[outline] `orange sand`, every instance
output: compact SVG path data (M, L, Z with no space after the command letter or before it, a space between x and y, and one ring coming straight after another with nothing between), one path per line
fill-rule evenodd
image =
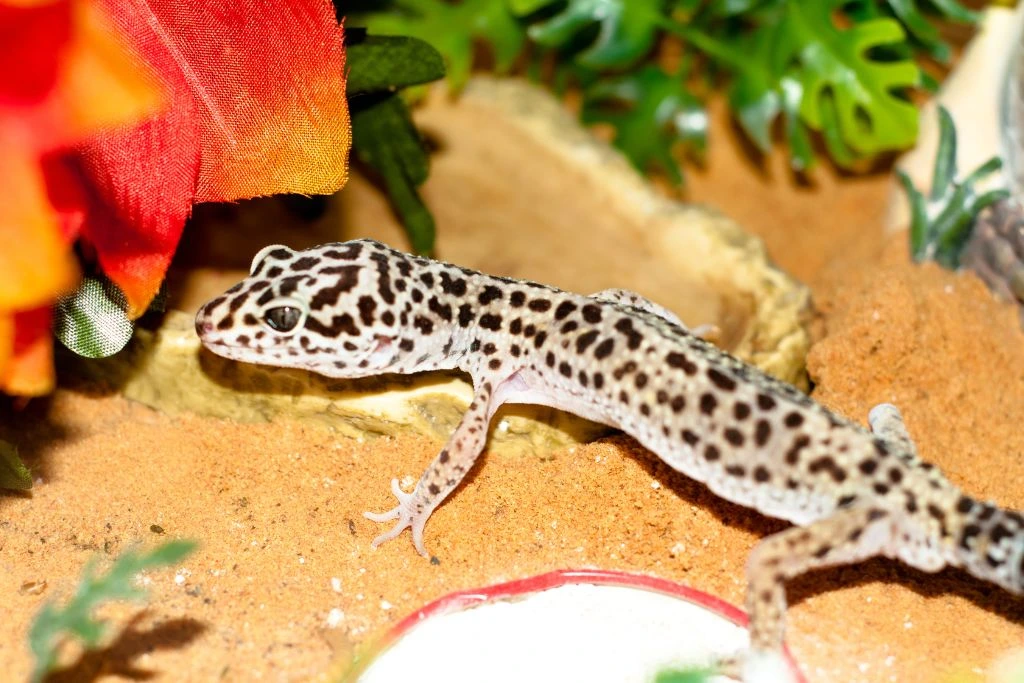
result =
M5 680L23 680L30 666L24 638L30 618L44 600L69 594L82 565L95 553L114 555L133 542L162 540L150 527L161 526L166 537L200 538L204 545L180 570L152 573L153 600L148 610L125 604L106 611L123 631L106 652L75 660L56 680L126 680L152 675L156 680L303 680L325 670L352 646L445 592L564 567L595 566L655 573L741 603L745 557L758 539L784 525L713 497L701 486L675 473L621 435L542 460L530 457L484 462L429 522L426 541L436 563L414 553L407 535L374 551L368 543L380 528L359 514L392 506L387 484L393 475L415 479L440 445L417 437L357 443L296 422L244 426L198 417L170 418L116 397L61 393L0 417L0 437L16 441L41 482L30 496L0 493L0 590L7 613L0 623L0 670ZM821 312L810 368L818 400L860 421L875 402L892 401L901 406L922 453L973 494L1024 508L1024 341L1013 308L995 303L975 278L907 264L902 235L877 256L882 241L877 228L889 187L886 177L842 178L824 168L813 188L793 181L776 154L761 174L740 156L741 147L717 125L708 172L690 174L690 198L718 205L764 238L778 263L811 283ZM957 571L925 575L884 559L802 577L791 585L790 644L812 681L944 681L954 672L982 671L1001 651L1024 644L1024 602ZM341 608L346 618L336 631L324 627L330 609ZM41 596L22 588L45 580Z

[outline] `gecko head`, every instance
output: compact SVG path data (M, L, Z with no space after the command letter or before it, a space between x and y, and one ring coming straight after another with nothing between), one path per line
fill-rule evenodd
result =
M267 246L254 256L248 277L198 310L195 327L204 345L218 355L237 360L280 366L303 368L334 377L359 377L386 371L403 355L397 341L400 310L393 284L408 267L410 257L369 239L330 244L299 251L280 245Z

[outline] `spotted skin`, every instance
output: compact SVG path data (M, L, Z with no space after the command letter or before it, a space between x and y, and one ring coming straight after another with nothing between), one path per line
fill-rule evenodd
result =
M1018 594L1024 589L1024 519L1019 513L971 499L918 456L897 409L884 403L869 414L870 431L825 409L804 394L724 352L687 330L673 314L637 295L616 289L585 297L535 283L496 277L400 252L373 241L359 240L296 251L280 246L267 247L254 258L250 276L200 309L195 326L204 344L215 353L241 361L302 368L336 378L460 368L472 376L475 396L462 420L410 494L391 481L398 505L387 513L366 515L377 522L396 521L389 531L373 540L375 546L410 528L416 549L424 556L423 527L434 509L458 486L485 446L488 425L498 407L508 402L553 406L624 430L676 470L702 482L721 497L798 525L764 539L751 554L747 571L752 651L777 652L782 644L786 581L813 568L846 564L883 554L930 573L952 564Z

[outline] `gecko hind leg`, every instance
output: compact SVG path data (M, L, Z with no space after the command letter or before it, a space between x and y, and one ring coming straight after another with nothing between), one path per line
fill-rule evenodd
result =
M674 313L668 309L633 291L616 288L611 288L589 295L595 299L633 307L664 319L687 330L696 336L708 341L714 340L722 336L719 328L712 324L705 324L691 329Z
M376 522L397 521L390 530L376 537L370 544L375 547L398 536L406 527L411 529L415 548L424 557L428 556L423 539L425 524L433 512L458 485L469 471L482 451L486 441L489 421L501 403L494 400L492 382L486 381L476 388L474 398L444 447L423 474L410 494L402 491L396 478L391 483L392 492L398 500L398 505L387 512L380 513L364 512L364 517Z
M917 449L907 429L900 411L895 405L888 403L882 403L873 407L869 412L868 419L872 432L878 437L886 441L897 445L902 448L904 452L916 458L917 454Z
M810 570L858 562L882 553L895 532L893 520L888 510L872 506L859 506L840 510L805 527L793 527L765 538L753 550L747 564L748 584L746 606L750 619L749 627L751 651L724 661L722 667L725 674L746 680L757 678L749 673L749 667L766 657L779 656L783 645L786 603L785 582Z

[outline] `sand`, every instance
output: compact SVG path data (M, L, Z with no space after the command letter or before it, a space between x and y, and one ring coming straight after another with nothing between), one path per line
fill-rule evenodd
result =
M322 674L345 659L350 651L415 608L447 592L565 567L590 566L658 574L741 604L745 558L759 539L785 525L723 501L664 465L623 435L555 453L547 460L526 456L482 463L428 524L426 542L434 561L414 553L408 534L375 550L368 544L380 529L360 512L392 507L387 483L394 475L413 482L441 445L416 436L361 442L336 438L321 428L283 420L256 426L190 416L171 418L116 396L63 391L0 416L0 437L16 441L39 481L31 495L0 494L0 591L6 611L0 623L0 670L5 680L23 680L31 665L24 639L31 617L45 600L69 595L83 564L94 555L110 558L138 540L151 545L167 538L197 538L203 546L177 570L150 572L151 606L117 605L105 611L116 627L109 647L97 654L68 653L67 668L52 680L299 681ZM891 400L901 407L922 454L974 495L1024 508L1024 342L1013 307L995 302L975 277L907 263L904 234L884 241L879 227L890 185L886 174L851 177L823 167L809 183L792 178L780 153L756 167L727 127L718 124L706 171L690 173L688 199L715 204L762 237L777 263L811 285L819 312L809 368L817 400L860 422L874 403ZM886 559L804 576L790 585L789 644L811 681L920 681L979 680L997 656L1024 642L1024 602L954 569L926 575ZM344 616L337 628L327 628L328 613L337 608ZM455 644L429 667L459 655Z

